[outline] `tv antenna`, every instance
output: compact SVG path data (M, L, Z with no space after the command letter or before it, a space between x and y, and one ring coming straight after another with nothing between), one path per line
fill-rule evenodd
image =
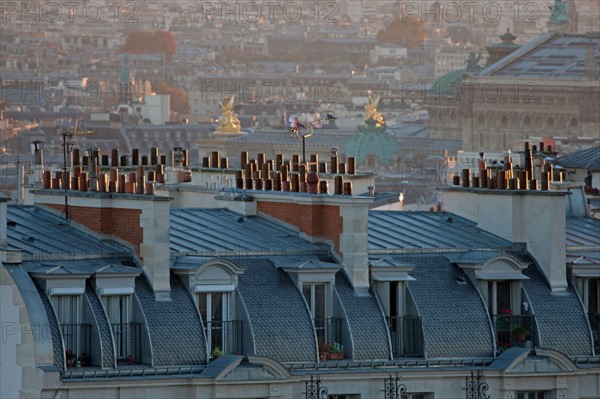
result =
M84 135L88 135L96 132L92 129L83 127L78 131L79 118L76 118L73 129L71 127L72 118L67 119L65 128L65 120L63 117L60 124L59 133L62 139L63 154L62 180L65 193L65 219L69 220L68 205L68 197L67 192L69 185L67 170L73 165L68 165L67 160L72 151L72 150L75 145L79 146L77 140L77 136Z
M325 121L329 121L337 119L336 117L329 113L326 113L326 118L304 122L302 122L296 117L292 123L292 127L289 129L290 137L291 137L295 134L297 139L302 139L302 149L303 155L302 162L306 163L306 154L305 140L313 135L313 130L315 126ZM307 131L300 136L300 135L303 130Z

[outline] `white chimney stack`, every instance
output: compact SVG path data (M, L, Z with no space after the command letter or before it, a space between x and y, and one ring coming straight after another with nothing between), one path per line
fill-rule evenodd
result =
M566 266L566 201L567 191L496 190L480 189L449 188L443 192L444 209L477 223L479 228L496 235L513 243L521 243L526 244L529 254L536 260L549 282L553 293L557 294L565 293L567 289Z

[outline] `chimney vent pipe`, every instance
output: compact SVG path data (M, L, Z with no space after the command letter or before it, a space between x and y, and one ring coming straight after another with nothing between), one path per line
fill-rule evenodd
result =
M111 154L111 167L118 167L119 165L119 150L115 148L116 149L112 149Z
M348 174L355 175L356 173L356 162L355 157L349 157L348 160Z

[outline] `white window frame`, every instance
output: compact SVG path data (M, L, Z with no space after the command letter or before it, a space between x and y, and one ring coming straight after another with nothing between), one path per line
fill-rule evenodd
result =
M302 282L302 294L307 302L313 321L316 317L315 306L315 291L316 293L315 285L324 285L324 302L323 306L324 310L323 318L327 318L331 316L331 302L330 298L331 294L331 287L330 283L326 282ZM306 298L304 294L304 290L305 286L310 286L310 300Z
M69 340L65 337L69 336L63 330L63 324L67 324L82 325L82 294L55 294L50 296L52 305L60 328L64 344L64 350L71 350L77 357L81 355L82 347L82 343L81 334L76 334L76 339L74 345L69 345ZM74 317L73 320L66 320L64 316L63 310L66 306L70 307L69 312ZM72 302L69 304L62 304L63 301L67 300L67 297ZM75 308L73 312L73 301Z
M125 339L131 345L132 335L131 326L132 304L132 297L128 294L123 295L102 295L101 298L102 304L106 313L108 322L112 332L117 356L120 359L125 359L130 355L134 355L131 353L126 353L127 349L131 349L128 344L123 345L122 338L122 328L120 331L120 335L115 334L115 330L113 328L113 324L127 325L125 333L126 335ZM120 299L124 299L124 304L119 304L120 321L115 322L112 317L113 316L112 311L115 305L113 302Z
M222 302L221 321L224 323L233 321L234 317L232 304L233 300L232 296L233 290L233 285L221 286L210 286L195 286L196 295L195 297L199 313L205 328L206 338L207 353L211 353L213 351L212 342L213 329L212 322L213 317L212 312L212 296L218 294L222 296ZM206 295L206 316L203 315L200 307L201 304L200 295ZM227 334L222 333L220 346L218 347L223 351L227 350L226 345ZM225 324L221 324L222 332L225 328Z

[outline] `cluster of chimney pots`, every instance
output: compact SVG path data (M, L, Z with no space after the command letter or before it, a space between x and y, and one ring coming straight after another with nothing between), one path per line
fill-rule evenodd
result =
M177 147L172 150L170 164L173 175L173 181L167 181L165 175L166 155L159 155L159 147L152 147L149 156L140 154L139 149L133 149L131 155L119 155L119 149L113 149L111 155L101 155L99 149L88 150L88 154L82 157L78 148L72 149L70 157L72 168L66 166L60 171L55 171L54 178L50 169L43 172L43 189L54 189L154 195L154 184L192 182L188 150ZM329 181L319 179L319 174L334 174L334 195L352 195L352 181L344 181L344 175L356 175L356 162L354 157L349 157L347 163L339 161L337 148L332 148L330 162L319 162L317 154L311 154L309 162L301 162L299 155L293 155L291 160L285 160L283 154L277 154L275 160L267 159L264 153L258 153L256 159L249 159L247 150L240 153L240 164L243 168L235 172L235 185L236 189L275 191L300 192L312 194L329 193ZM212 151L211 156L202 158L202 169L229 169L229 159L221 156L218 151ZM43 164L41 149L36 149L36 164ZM132 172L120 173L120 168L125 170Z
M544 143L540 143L539 148L535 145L530 147L529 142L525 142L524 149L524 166L513 165L511 153L507 152L503 161L492 165L488 165L484 153L480 153L479 168L479 175L471 177L470 169L462 169L462 176L453 175L453 185L457 186L489 189L512 190L550 190L550 182L562 182L564 177L564 169L558 166L554 166L551 161L557 155L552 150L552 146L548 145L545 150Z

